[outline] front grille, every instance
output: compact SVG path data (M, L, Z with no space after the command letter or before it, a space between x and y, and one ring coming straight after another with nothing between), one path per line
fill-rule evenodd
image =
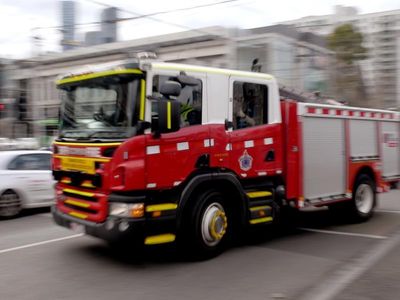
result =
M88 174L82 172L74 171L68 171L54 170L53 172L53 176L55 180L62 182L75 187L82 187L92 189L101 188L102 186L101 174L95 174L94 175Z
M88 201L94 202L98 202L96 198L94 197L87 196L83 195L78 195L75 193L66 191L65 189L63 192L63 194L66 196L74 197L75 198L82 199Z
M79 211L88 213L93 214L95 214L97 211L96 210L83 207L75 205L70 203L65 203L64 201L64 204L65 206L75 210L79 210Z
M107 204L106 195L92 192L82 191L77 189L67 188L63 188L62 191L62 197L59 198L58 205L59 209L65 213L70 215L76 217L90 221L99 222L103 222L106 217L108 207Z

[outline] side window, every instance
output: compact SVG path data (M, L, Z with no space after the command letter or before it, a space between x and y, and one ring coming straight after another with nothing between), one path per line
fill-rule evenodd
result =
M40 170L51 170L51 155L49 154L35 154L37 157L39 161L38 165Z
M268 88L266 85L239 81L234 81L233 86L233 121L234 129L240 129L264 124L268 124Z
M175 97L171 97L180 102L181 110L181 127L184 127L201 124L202 122L202 81L196 78L193 80L189 80L185 81L184 76L179 76L175 77L173 76L157 75L153 76L153 88L152 86L153 97L160 98L166 97L167 96L160 93L162 85L167 81L175 81L181 83L181 92L179 96Z
M50 170L51 168L51 158L50 154L25 154L17 157L10 162L7 168L7 169L12 170Z

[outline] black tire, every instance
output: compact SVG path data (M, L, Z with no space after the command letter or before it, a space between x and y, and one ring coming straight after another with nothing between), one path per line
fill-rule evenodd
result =
M195 196L194 203L185 211L185 215L178 238L178 246L186 252L182 253L190 259L206 259L214 257L220 254L226 247L230 238L233 224L230 224L231 217L231 213L228 209L222 193L217 190L213 189L211 190L203 191Z
M356 221L361 222L366 221L372 217L376 203L376 186L374 181L367 175L361 174L356 180L353 191L352 200L349 204L351 217Z
M5 190L0 196L0 218L11 218L17 216L20 212L22 208L22 204L21 200L19 196L15 191L11 190Z

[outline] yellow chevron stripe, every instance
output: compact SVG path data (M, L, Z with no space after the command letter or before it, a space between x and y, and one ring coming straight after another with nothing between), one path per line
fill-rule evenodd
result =
M274 219L271 217L263 217L265 218L259 218L248 221L251 223L249 224L256 224L268 222L272 221Z
M94 197L95 194L94 193L90 193L76 190L67 188L68 189L63 189L63 193L64 192L80 195L88 197Z
M122 143L121 142L107 143L83 143L65 142L54 142L55 145L68 146L92 146L96 147L101 146L118 146Z
M56 84L59 85L76 82L84 80L87 80L96 78L109 76L121 74L142 74L144 73L140 70L136 69L122 69L118 70L112 70L97 72L87 74L77 75L61 79L61 80L56 81Z
M68 214L74 217L76 217L81 219L85 219L89 216L88 215L80 213L74 212L69 212Z
M145 245L151 245L158 244L167 243L175 241L175 235L170 233L166 233L168 234L163 234L152 236L146 237L145 241Z
M82 207L85 208L90 207L90 204L79 202L81 201L71 200L73 199L68 199L63 202L69 204L76 206Z
M163 203L165 204L160 204L150 205L146 207L146 212L162 211L167 210L173 210L177 208L177 204L173 203Z
M247 195L249 198L259 198L269 196L273 195L272 194L272 193L268 191L257 191L253 192L248 192Z
M261 210L266 209L271 207L269 206L257 206L255 207L251 207L250 210L251 211Z

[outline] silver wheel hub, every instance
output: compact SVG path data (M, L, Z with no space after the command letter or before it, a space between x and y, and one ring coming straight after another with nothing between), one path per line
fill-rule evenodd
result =
M374 193L370 185L366 184L360 184L357 189L356 191L355 198L355 203L358 210L362 213L366 214L370 212L373 206L374 198Z
M227 218L224 210L221 204L215 202L209 205L206 209L203 215L201 225L201 232L203 240L207 246L215 246L221 241L225 234L228 223L227 222Z
M17 214L20 210L20 200L17 194L13 193L4 193L4 194L0 196L0 216L7 217L13 216Z

